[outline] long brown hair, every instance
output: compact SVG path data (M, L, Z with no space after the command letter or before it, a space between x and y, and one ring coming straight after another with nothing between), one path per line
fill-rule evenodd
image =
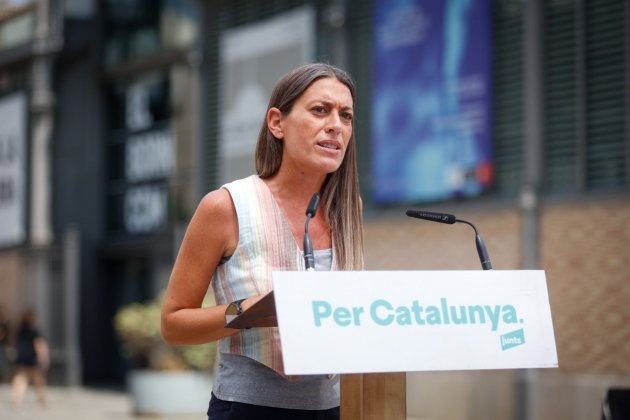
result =
M321 201L325 217L330 227L334 246L337 266L343 270L363 269L363 235L362 214L358 180L356 143L353 129L343 161L338 169L327 176L321 191ZM277 83L271 95L267 109L276 107L285 115L289 114L296 100L316 81L322 78L334 78L349 88L354 103L356 102L355 85L348 73L336 67L322 63L314 63L298 67L283 76ZM268 128L265 118L258 137L255 158L256 170L261 179L273 176L280 168L283 151L283 142L276 139Z

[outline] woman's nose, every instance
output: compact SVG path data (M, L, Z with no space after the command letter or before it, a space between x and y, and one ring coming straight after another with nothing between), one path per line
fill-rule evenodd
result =
M335 133L339 133L341 129L341 119L340 115L336 112L331 112L328 119L328 125L327 129L330 131L334 131Z

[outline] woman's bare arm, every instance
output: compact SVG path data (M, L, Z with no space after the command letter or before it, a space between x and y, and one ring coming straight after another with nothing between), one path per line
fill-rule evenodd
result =
M219 189L208 194L202 199L192 218L188 227L173 268L161 314L161 332L165 341L170 345L195 344L213 341L238 331L224 328L225 321L224 314L227 305L201 308L202 302L208 290L209 284L221 258L232 254L238 242L238 225L236 215L230 195L225 189Z

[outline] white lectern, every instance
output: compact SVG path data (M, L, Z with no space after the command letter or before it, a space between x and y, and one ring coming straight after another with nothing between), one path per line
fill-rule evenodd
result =
M545 277L543 271L438 271L274 272L274 290L226 326L234 328L279 326L285 369L288 375L341 373L341 417L345 420L393 420L406 418L406 371L485 369L544 368L558 366Z

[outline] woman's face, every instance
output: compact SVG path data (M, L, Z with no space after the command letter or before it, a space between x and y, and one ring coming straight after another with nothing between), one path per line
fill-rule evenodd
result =
M353 99L348 87L334 78L323 78L316 81L295 101L289 114L283 116L278 110L275 121L269 123L270 128L275 136L284 142L282 166L289 167L302 173L313 172L328 174L337 170L341 164L351 137L353 126Z

